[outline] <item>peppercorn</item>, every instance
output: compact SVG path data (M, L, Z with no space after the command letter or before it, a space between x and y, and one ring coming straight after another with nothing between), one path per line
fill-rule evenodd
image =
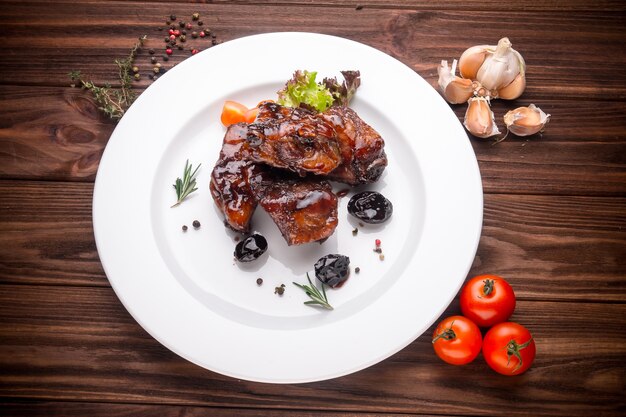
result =
M162 65L161 64L157 62L155 65L155 67L160 68L161 68Z
M165 23L168 27L171 23L169 20L166 20Z
M360 267L356 267L355 269L355 273L357 274L360 273Z
M181 33L182 35L186 35L187 34L186 30L182 30Z
M193 13L192 15L192 19L195 21L197 21L199 19L200 15L199 13Z
M148 77L151 81L152 80L154 79L154 75L153 74L149 74Z
M201 223L197 220L194 220L192 224L195 229L197 229L201 227Z
M141 77L139 73L135 73L134 75L134 79L136 80L140 80Z
M355 236L358 234L358 228L355 227L352 231L352 235Z
M263 279L261 278L257 278L256 282L258 286L262 285L263 281Z
M204 31L200 31L199 33L199 37L202 38L204 38L206 35Z
M156 81L158 77L157 75L154 75L153 80L155 80Z
M378 247L373 250L373 251L380 254L381 252L382 254L382 249L379 247Z
M217 42L214 38L212 41L212 45L217 45Z
M158 27L157 29L158 31L162 31L164 29L162 27Z
M191 52L192 55L194 55L198 53L199 51L196 49L192 49Z
M151 63L154 64L157 62L157 58L153 56L152 58L151 56Z
M149 53L150 55L154 55L155 52L154 49L150 48L152 49L149 49Z
M158 74L160 70L160 68L159 68L155 66L154 68L153 66L153 72L156 74Z
M181 35L180 38L179 38L181 42L185 42L186 41L186 37L185 35Z
M187 225L183 225L182 227L182 231L185 232L188 230L188 226Z
M181 33L180 30L175 30L173 32L175 33L173 33L176 37L180 36Z
M178 49L181 50L185 49L184 48L182 45L178 45Z
M191 30L192 28L192 27L191 23L187 23L185 26L185 27L187 30Z
M137 73L139 72L139 68L137 66L133 66L132 69L133 73Z
M167 61L169 60L169 56L167 55L163 55L162 57L163 61Z
M171 15L170 16L170 20L174 21L176 20L176 16L173 14Z
M175 40L171 40L170 43L171 46L175 46L176 45L176 41Z
M180 27L183 28L184 28L186 24L185 23L184 21L180 21L179 24Z
M164 40L165 43L168 43L170 41L169 37L165 37Z
M380 239L376 239L375 242L376 247L380 247L381 243Z
M169 36L169 40L171 41L175 41L176 37L174 34L172 34Z
M385 257L384 254L380 254L379 257L380 260L383 261L384 261Z
M203 26L203 21L199 21L197 22L198 26Z
M193 38L197 38L198 37L198 33L195 31L194 30L191 34Z

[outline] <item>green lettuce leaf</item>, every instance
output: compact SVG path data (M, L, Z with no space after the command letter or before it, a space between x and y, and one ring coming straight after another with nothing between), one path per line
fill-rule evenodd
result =
M286 83L285 88L278 92L278 103L285 106L292 107L297 107L304 104L303 107L312 108L320 112L324 111L333 104L334 98L330 91L320 83L316 83L316 78L317 72L302 71L298 70L294 73L293 78Z

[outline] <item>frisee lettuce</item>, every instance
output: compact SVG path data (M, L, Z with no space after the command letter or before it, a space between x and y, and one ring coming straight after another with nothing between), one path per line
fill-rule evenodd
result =
M302 107L321 112L334 105L348 106L349 102L360 84L360 75L359 71L340 71L344 77L344 81L340 85L336 78L326 78L321 82L317 83L316 78L317 72L313 71L306 71L296 70L292 78L288 81L283 89L278 92L278 103L285 106L292 107Z

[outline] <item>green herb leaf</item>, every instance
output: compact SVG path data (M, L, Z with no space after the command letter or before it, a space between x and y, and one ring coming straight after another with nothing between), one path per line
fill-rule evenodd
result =
M308 273L306 273L309 284L308 286L293 282L294 285L303 290L306 294L311 300L303 302L305 305L314 306L319 306L325 308L329 310L333 310L333 307L329 304L324 287L323 282L321 285L322 289L321 293L318 288L312 283Z
M196 179L195 177L201 165L200 163L192 173L192 166L187 159L186 164L184 169L183 178L177 178L173 186L176 192L177 198L177 202L171 206L172 208L177 206L184 201L185 198L198 189L196 186Z

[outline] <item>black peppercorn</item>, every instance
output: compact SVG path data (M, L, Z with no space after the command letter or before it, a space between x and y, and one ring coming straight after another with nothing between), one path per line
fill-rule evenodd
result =
M170 20L174 21L176 20L176 16L172 14L171 16L170 14Z
M182 231L185 232L188 230L188 226L187 225L183 225L182 227Z
M154 78L153 74L149 74L148 77L150 80L153 80Z
M197 229L201 227L201 223L197 220L194 220L192 224L195 229Z
M149 53L150 55L154 55L155 52L154 49L150 48L152 49L149 49Z
M197 22L198 26L203 26L203 21L199 21Z
M360 273L360 267L356 267L355 269L355 273L358 273L356 274Z
M178 49L181 50L185 49L184 48L182 45L178 45Z
M198 33L195 31L194 30L191 34L193 38L197 38L198 37Z
M263 281L263 279L261 278L257 278L256 282L258 286L259 285L262 285Z
M164 40L165 43L169 43L170 41L169 37L165 37Z
M185 26L185 22L181 21L179 23L179 27L184 28Z
M182 35L186 35L187 34L186 30L182 30L181 33Z
M163 55L162 59L164 60L162 61L167 61L169 60L169 56L167 55Z
M157 62L157 58L155 57L151 57L151 63L154 64Z

